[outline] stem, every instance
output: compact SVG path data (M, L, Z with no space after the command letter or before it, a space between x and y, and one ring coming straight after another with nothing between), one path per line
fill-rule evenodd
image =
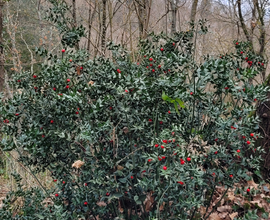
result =
M209 202L207 206L206 211L203 217L204 218L208 210L210 205L215 191L215 185L216 187L215 183L210 197L210 198Z
M158 211L157 209L157 216L158 220L160 220L160 212L159 207L160 201L163 197L166 192L170 187L171 183L170 184L166 190L164 192L159 200L157 207Z
M207 220L208 218L219 204L223 198L226 194L229 188L227 188L225 192L222 196L218 202L213 208L212 210L207 216L204 220Z
M50 196L50 195L47 191L46 189L40 182L36 176L33 172L28 164L29 163L25 163L29 169L31 173L37 181L42 188L46 193L49 198ZM24 162L25 162L23 157L21 153L17 144L17 142L15 136L13 136L13 140L15 145L17 149L17 151Z

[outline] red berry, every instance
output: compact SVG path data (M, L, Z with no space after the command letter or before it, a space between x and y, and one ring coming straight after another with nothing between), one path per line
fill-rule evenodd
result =
M163 170L167 170L167 167L165 166L163 166Z
M173 41L173 46L175 46L175 43Z
M55 194L55 197L58 197L59 195L60 194Z
M242 54L243 54L243 51L239 52Z
M111 194L108 192L107 191L106 196L109 196Z
M162 144L161 147L163 150L165 148Z
M214 176L215 176L215 173L211 174Z
M159 157L158 156L158 160L161 161L163 159Z
M68 60L71 62L72 62L72 59Z
M218 138L216 138L215 141L218 141Z
M66 52L65 51L65 49L62 49L62 53Z
M238 148L237 153L240 153L240 150Z
M188 157L187 160L189 163L191 160L191 158Z
M37 88L39 87L34 87L35 90L39 89Z
M248 194L250 191L249 187L247 190Z
M145 173L146 171L147 170L143 170L142 173Z
M69 85L68 86L67 84L66 89L69 89Z
M167 157L163 156L162 155L162 159L165 159Z
M151 162L152 160L153 159L148 159L148 162Z
M257 101L256 97L254 100L255 101Z
M169 114L172 112L168 111Z
M56 88L54 86L53 90L56 91Z
M225 87L225 90L229 89L229 87Z
M86 186L87 186L87 183L83 184Z
M248 57L246 57L245 60L248 60Z
M232 178L233 178L233 175L232 174L228 175Z
M156 144L155 143L155 147L158 147L160 145Z
M137 147L136 143L135 145L134 143L134 147Z
M83 67L81 65L80 69L83 70Z
M158 123L162 125L164 123L161 121Z
M134 179L134 177L132 176L129 178Z
M264 64L265 63L261 63L262 67Z
M185 163L185 161L183 159L181 162L181 165L184 165Z
M162 48L159 50L163 52L165 50Z
M64 184L65 184L65 181L61 182Z
M249 135L252 137L255 135L252 133Z
M153 58L149 58L149 61L153 61Z
M17 80L17 82L21 82L21 80Z
M38 76L34 75L33 74L33 78L36 78Z
M248 146L251 142L249 141L247 141Z
M158 65L158 68L161 68L161 65Z
M51 124L55 122L53 121L52 119L50 122Z
M242 136L244 140L246 137L246 136Z
M155 69L152 69L152 72L155 72Z
M45 135L43 133L42 138L45 138Z
M217 154L219 152L217 151L214 153Z
M125 90L126 93L128 93L128 90Z
M15 116L19 116L19 113L16 113Z
M175 134L175 132L172 132L173 137Z
M185 184L181 181L176 182L182 185Z
M57 179L52 180L55 182L57 182Z
M79 114L78 110L76 113L77 114Z
M240 43L236 42L236 46L237 45Z
M193 92L190 92L190 95L193 95Z
M67 82L70 82L70 79L67 79Z
M146 58L146 55L143 56Z
M84 205L88 205L88 202L84 202Z
M150 64L151 68L153 65L154 64Z
M166 144L169 142L166 140L161 141Z
M139 62L136 64L139 65Z
M112 110L112 107L110 105L109 109Z
M150 119L147 121L151 122L154 120Z

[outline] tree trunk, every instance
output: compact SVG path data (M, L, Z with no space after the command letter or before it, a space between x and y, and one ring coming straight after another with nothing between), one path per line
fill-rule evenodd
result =
M176 21L177 9L177 5L179 4L177 4L179 0L170 0L172 15L171 31L171 34L174 34L176 31Z
M193 0L191 11L190 21L195 21L197 10L198 0Z
M72 10L73 23L73 27L76 28L77 26L77 21L76 16L77 18L76 11L76 0L72 0L72 6L73 12ZM75 48L77 50L79 50L79 43L76 43Z
M0 1L0 92L4 90L5 69L4 68L4 57L3 42L4 44L3 39L3 15L2 11L4 3L5 2Z
M103 0L102 2L103 6L102 11L102 28L101 43L101 48L103 52L105 52L106 40L106 28L107 30L106 23L106 8L107 0Z

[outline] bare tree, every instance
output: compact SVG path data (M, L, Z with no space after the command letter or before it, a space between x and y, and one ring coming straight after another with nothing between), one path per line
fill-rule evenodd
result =
M106 17L107 19L106 10L107 0L102 0L102 28L101 41L101 45L102 51L105 51L106 41L106 32L107 28L106 23Z
M198 0L193 0L192 5L190 19L190 21L195 21L197 10Z
M4 87L5 70L4 67L4 59L3 42L3 16L2 11L4 4L4 2L2 1L0 1L0 92L3 91Z
M172 16L171 31L172 34L176 32L176 22L177 12L179 1L180 0L169 0L171 7Z

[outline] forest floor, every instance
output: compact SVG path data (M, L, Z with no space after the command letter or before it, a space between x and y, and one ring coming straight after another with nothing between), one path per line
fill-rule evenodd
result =
M8 192L9 192L9 188L7 186L7 182L3 176L0 176L0 209L2 206L2 202L5 198Z

